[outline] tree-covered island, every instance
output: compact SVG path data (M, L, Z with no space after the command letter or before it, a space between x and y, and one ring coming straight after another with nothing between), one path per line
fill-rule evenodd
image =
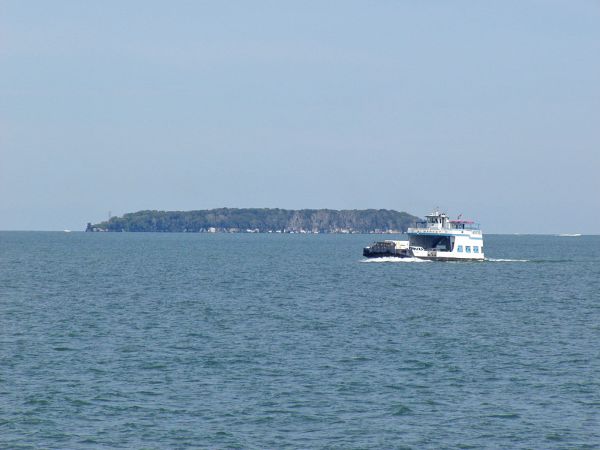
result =
M121 217L111 217L110 220L95 224L88 223L86 231L93 232L184 232L275 233L392 233L403 232L419 218L404 212L382 209L350 210L312 209L294 210L259 208L218 208L220 209L185 211L162 211L148 210L125 214Z

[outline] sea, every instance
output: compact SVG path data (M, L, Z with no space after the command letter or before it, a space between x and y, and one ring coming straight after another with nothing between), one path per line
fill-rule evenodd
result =
M571 449L600 448L600 236L485 235L486 262L431 262L392 259L364 260L361 249L379 236L340 235L0 232L0 449L100 449L135 448L152 449L201 448L212 449Z

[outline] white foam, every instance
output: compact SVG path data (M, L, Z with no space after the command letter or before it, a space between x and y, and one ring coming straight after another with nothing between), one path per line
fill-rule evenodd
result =
M559 234L556 236L563 237L579 237L582 235L578 233L562 233L564 234Z
M496 262L528 262L531 260L523 259L501 259L489 258L485 258L485 261Z
M406 257L403 258L399 257L393 257L389 256L391 257L386 257L372 258L361 260L361 262L374 263L386 263L407 262L431 262L430 260L418 259L420 258Z

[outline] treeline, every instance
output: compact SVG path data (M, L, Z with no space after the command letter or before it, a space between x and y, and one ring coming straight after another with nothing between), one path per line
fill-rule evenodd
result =
M86 231L133 232L262 232L299 233L357 233L402 232L414 224L418 218L407 213L384 209L350 210L311 209L295 210L247 208L249 209L221 208L219 209L188 211L152 211L148 210L125 214L121 217L113 217L108 221L95 224L89 223Z

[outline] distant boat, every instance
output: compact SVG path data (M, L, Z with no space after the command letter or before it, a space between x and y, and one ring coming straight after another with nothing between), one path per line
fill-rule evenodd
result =
M582 236L582 234L576 233L561 233L563 234L558 234L559 237L577 237Z
M71 230L66 229L64 230L63 231L63 232L68 233L72 232L71 231Z

